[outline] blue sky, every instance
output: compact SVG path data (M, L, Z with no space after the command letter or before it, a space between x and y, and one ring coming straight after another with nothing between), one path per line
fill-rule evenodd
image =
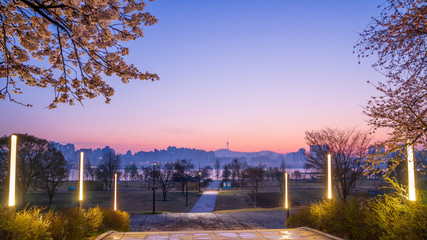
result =
M158 0L147 4L147 10L159 19L158 23L145 29L145 37L125 44L131 48L127 61L136 65L142 70L157 73L161 78L159 82L135 81L124 85L114 76L108 80L115 88L116 93L109 105L104 104L102 99L85 101L84 106L76 105L71 107L64 105L54 110L44 109L53 97L52 89L29 89L20 99L25 102L34 102L35 107L28 109L6 101L0 102L1 122L0 134L27 133L63 143L72 142L81 147L101 147L107 144L121 152L128 150L149 150L170 146L202 148L208 150L222 149L229 138L231 150L242 151L273 150L283 153L305 147L303 131L318 129L328 126L341 128L356 127L367 129L362 109L370 96L377 94L372 86L366 84L367 79L374 82L385 78L370 67L373 58L358 64L357 56L352 52L359 33L370 23L371 17L379 14L378 1L312 1L192 0Z

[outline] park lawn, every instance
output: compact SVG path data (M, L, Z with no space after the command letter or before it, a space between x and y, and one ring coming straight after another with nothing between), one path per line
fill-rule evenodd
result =
M142 214L152 212L153 207L152 196L152 191L146 190L145 188L142 190L118 190L118 209L126 211L130 214ZM156 191L156 212L173 212L182 213L189 212L201 195L198 191L194 190L188 192L188 206L185 206L185 192L182 196L181 191L175 190L171 190L167 195L167 201L163 201L163 196L161 191ZM54 196L52 206L49 206L48 195L44 192L32 192L28 193L27 198L28 206L53 207L56 209L64 209L77 206L77 191L60 191ZM84 196L83 207L88 208L99 206L102 207L112 207L113 203L113 192L107 191L86 191ZM2 199L6 199L4 193Z
M291 212L304 206L307 206L311 203L321 201L326 198L326 189L322 182L294 181L290 181L290 187L288 191L290 203ZM222 189L218 195L217 204L216 203L215 211L254 209L254 201L253 203L254 194L251 189L247 187L242 188L238 188L223 190ZM265 209L278 208L283 207L283 197L279 187L274 187L274 182L267 182L262 182L262 186L259 188L257 198L257 208ZM369 188L378 188L379 182L378 180L375 185L373 181L364 181L361 188L350 194L349 198L358 198L369 194ZM334 198L338 198L338 195L334 187L333 193Z
M222 190L219 194L217 200L215 211L230 210L254 208L254 204L253 200L254 194L251 190ZM320 188L293 188L288 190L290 195L291 206L297 207L307 205L312 202L319 201L324 197L324 190ZM283 206L283 201L282 194L278 188L276 189L263 189L258 192L257 199L257 208L275 208Z

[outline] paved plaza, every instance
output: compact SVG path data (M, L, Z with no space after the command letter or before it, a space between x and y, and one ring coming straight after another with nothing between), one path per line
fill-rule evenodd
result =
M224 230L220 231L185 231L163 232L109 232L97 238L97 240L128 240L151 239L160 239L167 240L165 239L176 240L219 240L242 239L289 239L304 240L308 239L323 240L332 240L330 239L340 240L340 238L308 228L295 228L293 229L275 229L253 230L240 230L228 231Z
M154 215L150 214L142 215L131 215L131 231L173 231L196 230L233 230L256 229L281 229L285 228L285 211L254 211L252 212L201 213L166 213Z
M131 215L131 232L108 232L96 238L98 240L117 240L160 239L188 240L209 239L215 240L238 239L317 239L321 240L326 239L341 239L331 235L323 233L313 229L305 228L286 229L285 225L286 217L285 211L234 211L213 213L220 185L220 181L213 181L206 189L189 213L167 213L159 214Z

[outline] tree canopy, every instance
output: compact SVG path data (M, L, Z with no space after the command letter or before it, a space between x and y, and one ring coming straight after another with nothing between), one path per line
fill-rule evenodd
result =
M307 167L314 169L325 179L327 174L327 154L331 154L332 158L332 174L334 179L334 183L340 198L345 201L351 190L355 188L358 180L363 176L364 170L364 160L368 153L368 148L370 145L370 138L367 132L358 131L354 129L345 129L345 130L329 128L319 130L307 131L306 130L305 135L306 144L310 146L310 154L307 158Z
M129 54L129 49L120 44L124 42L134 40L143 36L143 26L150 26L159 21L148 12L144 12L145 5L144 0L51 0L44 1L33 0L0 0L0 78L5 79L0 87L0 99L7 99L28 106L32 104L24 104L16 99L16 94L22 94L21 85L44 88L51 87L54 91L54 97L48 108L56 108L58 103L67 103L71 105L84 99L89 99L102 95L108 103L115 90L106 82L105 77L115 75L124 83L128 83L131 79L150 80L159 80L158 75L147 72L142 72L133 65L125 62L123 57Z
M16 134L18 138L17 145L17 185L20 196L19 200L21 205L25 205L27 194L31 185L39 182L46 189L51 203L57 187L60 184L68 177L68 170L66 167L66 162L61 152L55 149L47 140L25 134ZM10 142L10 136L4 136L0 138L0 171L2 178L3 176L2 182L7 182L5 178L9 170Z
M378 7L383 8L380 16L374 18L371 24L360 34L361 38L354 48L360 59L373 55L377 55L377 60L373 65L374 69L380 71L387 77L387 81L373 84L381 95L370 100L365 108L364 112L369 118L368 123L376 129L381 128L388 128L392 130L389 134L389 139L382 144L388 152L398 149L400 145L410 143L420 146L425 149L427 145L427 78L426 74L427 60L427 47L426 42L427 38L427 4L425 0L386 0L384 4Z
M360 39L355 47L360 59L373 55L377 55L378 59L373 65L374 68L383 72L392 79L399 81L406 78L425 76L427 64L426 38L427 32L427 5L425 0L387 0L378 7L383 9L378 17L372 18L372 22L360 35Z

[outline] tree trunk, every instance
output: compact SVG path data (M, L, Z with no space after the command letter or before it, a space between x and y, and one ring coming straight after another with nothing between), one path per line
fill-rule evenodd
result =
M166 198L167 191L163 191L163 200L166 201L167 201Z
M254 203L254 208L257 208L257 187L255 190Z
M49 205L51 205L53 202L53 191L50 191L48 190L49 201Z

